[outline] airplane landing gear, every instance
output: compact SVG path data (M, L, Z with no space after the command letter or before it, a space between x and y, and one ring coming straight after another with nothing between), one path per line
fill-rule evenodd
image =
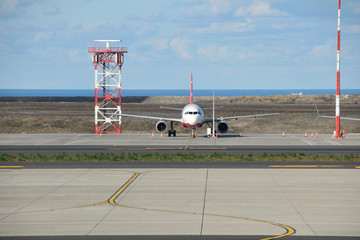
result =
M168 130L168 135L170 138L172 134L175 138L176 136L176 130L174 130L174 125L172 121L171 124L169 132Z
M191 138L195 138L196 136L196 131L197 130L193 129L192 130Z
M175 138L176 136L176 130L170 130L168 131L168 135L170 138L172 134Z

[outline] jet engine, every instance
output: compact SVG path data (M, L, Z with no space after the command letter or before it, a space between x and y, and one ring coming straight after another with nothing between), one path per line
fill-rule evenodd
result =
M167 128L167 127L166 123L162 121L159 121L156 125L156 130L159 132L165 132Z
M228 124L226 122L222 121L220 122L219 122L218 126L218 130L220 133L224 133L228 132Z

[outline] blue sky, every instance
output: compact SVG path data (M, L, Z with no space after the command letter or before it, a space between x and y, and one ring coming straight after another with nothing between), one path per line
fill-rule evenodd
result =
M200 89L297 89L336 88L337 0L163 0L151 1L139 0L125 1L65 0L59 1L1 0L0 5L0 88L45 89L94 89L94 70L87 48L94 45L93 39L122 39L122 46L128 47L129 53L125 55L125 62L123 66L123 89L187 89L189 85L190 73L194 73L194 87ZM341 88L360 89L360 0L342 0L341 19Z

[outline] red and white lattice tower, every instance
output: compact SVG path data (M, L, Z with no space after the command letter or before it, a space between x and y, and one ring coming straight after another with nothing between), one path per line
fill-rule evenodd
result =
M343 136L342 135L340 128L340 14L341 0L339 0L338 9L338 17L337 36L337 64L336 91L336 108L335 125L335 129L333 138L336 139L342 139Z
M93 54L92 57L92 61L95 67L95 134L108 133L121 133L121 110L121 68L124 61L124 53L127 53L127 48L121 47L110 47L110 42L122 42L119 40L94 40L94 42L102 42L106 43L106 47L89 47L88 52Z

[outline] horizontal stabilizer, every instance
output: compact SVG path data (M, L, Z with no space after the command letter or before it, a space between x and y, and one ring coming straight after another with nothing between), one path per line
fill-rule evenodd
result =
M211 108L213 107L209 108L202 108L202 110L207 110L218 109L222 109L224 107L219 107Z
M182 111L183 109L184 108L180 108L168 107L160 106L161 109L176 110Z

